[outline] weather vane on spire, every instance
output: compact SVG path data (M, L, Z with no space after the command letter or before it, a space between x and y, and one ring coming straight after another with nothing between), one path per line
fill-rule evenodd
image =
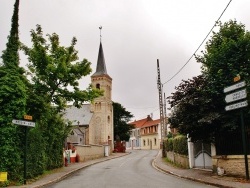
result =
M102 38L101 32L102 26L99 26L100 32L100 42L101 40L101 36Z

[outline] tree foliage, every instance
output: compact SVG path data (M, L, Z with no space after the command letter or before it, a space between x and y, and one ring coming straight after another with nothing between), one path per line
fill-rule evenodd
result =
M130 130L134 128L134 126L130 124L128 124L133 116L131 113L132 112L127 111L120 103L113 102L113 106L114 116L113 114L114 120L114 138L118 138L121 140L123 140L128 141L130 137Z
M196 61L202 64L202 75L196 77L183 82L176 88L176 92L169 97L169 103L174 110L170 119L172 126L178 128L181 134L189 134L194 141L197 140L213 141L216 136L228 131L233 131L239 126L238 115L231 115L238 112L226 112L225 109L226 104L224 99L226 94L222 92L224 88L233 84L233 79L236 75L240 75L246 82L250 82L249 76L250 68L250 35L248 31L245 31L245 28L243 24L239 24L235 21L230 20L230 21L223 24L219 22L217 26L220 27L218 32L214 32L212 37L207 43L204 51L202 51L202 55L196 55ZM249 110L247 107L245 115ZM249 122L249 117L245 119Z
M70 130L70 128L63 119L60 112L64 109L67 102L73 102L75 106L79 106L86 101L91 101L96 97L101 96L101 91L93 89L89 86L86 90L80 90L78 80L91 72L90 63L85 59L79 62L77 52L75 49L76 40L74 37L70 46L66 47L60 46L58 34L47 35L49 43L43 36L41 27L38 25L36 29L31 31L31 38L33 46L30 48L20 43L18 33L18 12L19 0L15 1L11 30L6 47L1 57L4 60L0 67L0 149L1 153L0 158L0 171L4 172L8 172L8 180L22 181L24 150L24 126L17 126L12 123L12 119L23 119L23 115L27 114L31 115L36 124L35 128L28 128L27 178L32 178L44 173L44 171L60 167L63 165L63 144ZM19 57L18 52L21 48L28 57L29 62L28 66L29 70L25 76L25 69L19 66Z
M14 125L11 123L13 119L19 119L25 114L26 98L27 100L26 87L24 81L25 79L23 75L23 69L19 67L19 59L18 50L19 46L18 25L18 13L19 1L17 0L14 5L14 11L12 19L12 24L10 34L8 37L8 41L1 57L3 61L3 63L0 68L0 152L1 150L0 159L0 171L7 171L12 179L20 179L20 172L22 169L22 138L23 134L22 131L22 127Z
M72 102L78 107L86 101L92 101L95 97L100 96L101 92L99 90L93 89L89 86L86 90L80 90L78 80L91 72L90 63L85 59L81 61L77 61L78 59L77 51L75 49L76 41L73 37L72 42L69 47L60 46L59 37L57 34L48 35L48 41L44 38L41 26L37 25L36 30L31 30L31 39L33 44L31 48L24 45L21 46L27 56L30 63L28 65L30 78L32 83L28 84L29 92L27 106L27 112L33 116L36 122L36 127L30 131L29 136L30 141L29 144L30 151L28 158L31 159L35 156L37 161L40 160L34 165L32 165L33 160L28 161L29 167L29 176L30 178L42 173L44 170L48 170L60 167L63 165L63 148L64 142L70 130L70 128L63 119L61 112L66 106L67 102ZM36 145L38 142L42 142L40 150L37 150Z
M62 110L67 102L73 102L75 106L79 106L78 107L87 101L91 101L96 97L100 96L100 91L95 89L91 88L91 86L85 90L79 90L79 79L91 73L90 62L86 59L81 60L83 61L78 61L78 53L75 48L77 40L74 36L69 47L60 46L59 36L55 33L51 35L47 34L48 42L43 36L43 32L41 26L38 24L36 30L31 30L31 35L33 46L30 48L24 45L22 47L30 62L28 66L30 73L36 92L38 93L46 99L48 103L52 103L56 105L60 111Z

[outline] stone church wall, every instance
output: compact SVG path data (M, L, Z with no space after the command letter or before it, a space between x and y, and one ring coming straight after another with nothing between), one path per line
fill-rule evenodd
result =
M100 145L75 145L75 147L77 151L77 153L80 157L80 162L85 162L83 161L91 160L99 158L104 157L104 146Z

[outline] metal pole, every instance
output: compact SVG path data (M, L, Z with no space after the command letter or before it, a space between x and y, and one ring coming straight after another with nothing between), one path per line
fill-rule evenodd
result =
M24 173L23 177L24 179L24 183L26 186L26 182L27 170L27 162L26 164L27 159L26 161L27 155L27 126L24 126L25 132L25 137L24 135L25 139L24 137L25 141L24 156Z
M246 139L245 128L244 123L243 110L241 110L241 120L242 136L243 148L245 163L246 179L247 180L249 180L249 176L248 161L247 151L246 144Z

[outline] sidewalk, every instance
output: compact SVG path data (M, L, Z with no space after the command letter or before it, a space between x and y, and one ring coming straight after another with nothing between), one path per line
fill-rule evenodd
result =
M92 165L98 163L109 160L127 155L130 152L125 152L127 153L112 153L110 156L96 159L87 161L86 162L74 163L71 164L66 167L63 167L59 169L56 169L53 173L46 175L43 177L34 182L27 181L27 183L26 185L18 186L8 186L8 188L39 188L49 184L57 182L67 177L73 173L84 168Z
M160 150L157 156L156 156L154 161L153 162L153 166L154 166L161 171L170 174L183 178L195 181L201 182L206 184L213 185L218 187L233 188L250 188L250 181L246 182L246 180L233 177L223 176L218 176L218 175L211 172L211 171L195 169L184 169L176 167L167 164L162 157L162 154Z
M219 187L230 188L250 188L250 181L247 183L242 183L245 179L238 179L233 177L223 176L219 176L214 174L210 171L201 170L197 169L185 169L174 167L165 162L161 154L162 154L160 150L158 154L155 158L152 163L155 168L165 173L171 174L178 177L187 179ZM110 156L84 162L71 164L67 167L63 167L54 171L53 173L46 175L34 182L27 181L27 185L17 186L10 186L7 188L39 188L61 180L67 177L73 173L83 168L91 165L123 156L129 154L129 152L124 153L112 153Z

